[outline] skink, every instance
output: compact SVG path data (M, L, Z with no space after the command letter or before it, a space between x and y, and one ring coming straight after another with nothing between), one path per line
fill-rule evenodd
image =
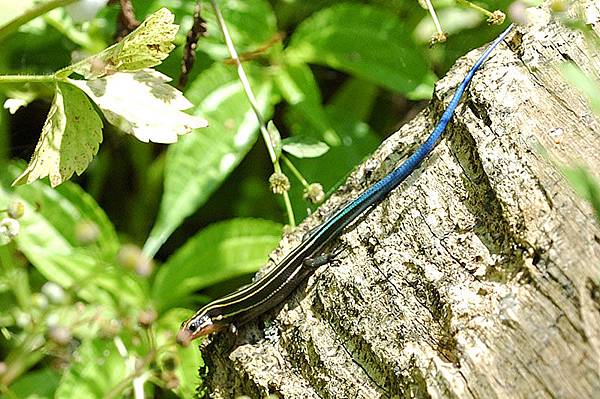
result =
M207 304L182 324L177 337L178 344L188 345L191 340L218 331L226 329L236 331L238 327L279 304L319 265L326 263L326 258L312 258L317 254L329 243L340 235L346 227L367 210L381 201L395 188L415 170L434 148L450 120L463 94L475 73L501 41L505 39L513 27L512 23L485 51L474 64L456 90L449 104L435 128L426 141L407 159L397 168L373 185L314 230L275 267L263 277L248 286Z

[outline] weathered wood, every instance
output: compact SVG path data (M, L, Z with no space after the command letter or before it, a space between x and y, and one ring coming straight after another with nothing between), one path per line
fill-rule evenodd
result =
M510 36L509 47L501 45L477 75L443 139L430 158L393 193L338 240L346 249L336 265L321 268L283 305L242 329L234 350L230 337L218 335L202 351L210 372L204 377L211 397L228 398L244 394L257 398L274 392L284 398L495 397L599 397L600 391L600 231L588 204L578 197L560 172L560 163L573 162L586 166L600 179L600 122L577 91L563 81L557 67L562 62L569 59L596 78L600 77L600 57L587 46L582 34L565 27L544 8L531 11L529 24ZM462 59L437 86L432 105L385 142L373 156L352 174L345 185L298 230L283 241L274 258L279 259L301 240L302 234L394 167L428 135L454 89L482 50L475 50ZM577 6L598 35L600 6L592 1Z

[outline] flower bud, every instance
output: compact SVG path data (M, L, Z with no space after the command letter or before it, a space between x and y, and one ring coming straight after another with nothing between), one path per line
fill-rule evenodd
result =
M156 319L158 315L157 314L157 313L154 309L150 308L151 309L147 309L140 312L138 318L138 323L141 327L145 328L149 328Z
M72 341L72 337L71 332L67 327L61 326L52 326L48 331L48 339L56 344L60 346L66 346Z
M492 13L492 14L487 20L487 22L491 25L501 25L504 21L506 16L505 15L502 11L498 10L497 10Z
M10 218L17 219L18 219L23 216L25 209L23 202L17 200L10 203L7 212Z
M128 269L133 270L139 275L145 277L149 276L153 272L154 266L152 259L148 258L141 250L140 248L133 244L125 244L120 249L117 255L117 262L122 266Z
M322 185L318 183L311 183L309 187L304 190L303 198L309 201L314 204L321 203L325 197Z
M18 235L20 230L20 223L15 219L11 217L7 217L0 220L0 245L8 243Z
M40 293L33 293L31 298L33 306L40 309L44 309L47 308L48 304L48 297Z
M46 296L51 303L58 304L62 304L66 302L67 296L65 292L62 287L57 284L53 282L46 282L41 288L41 293Z
M431 47L438 43L443 43L447 41L448 35L446 32L437 32L432 35L429 45Z
M178 388L180 383L178 378L174 372L165 372L161 374L161 379L165 382L165 386L167 389L174 390Z
M100 235L100 230L98 226L94 222L87 220L82 220L75 225L75 237L77 241L83 245L88 245L92 244L97 241Z
M270 176L269 181L270 187L273 193L280 195L290 190L290 184L289 180L285 174L281 173L274 173Z

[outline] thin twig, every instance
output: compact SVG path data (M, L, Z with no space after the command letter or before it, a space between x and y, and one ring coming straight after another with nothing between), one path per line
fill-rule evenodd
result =
M193 24L186 38L186 42L183 53L183 57L181 67L181 72L177 86L181 91L186 86L190 71L195 63L197 43L200 37L205 35L206 31L206 21L201 16L201 2L198 0L194 10Z
M115 34L115 41L119 42L126 36L138 27L140 23L136 18L133 6L130 0L120 0L120 12L117 21L117 30Z
M443 30L440 23L434 8L430 0L425 0L426 5L434 23L436 30L438 34L443 34Z
M246 95L256 116L259 123L261 133L266 146L275 171L275 173L282 173L280 165L263 118L258 108L257 101L251 87L247 76L244 70L222 15L218 6L214 0L210 0L212 6L215 12L216 18L224 36L227 47L231 57L237 66L237 73ZM295 221L288 192L284 192L283 195L288 218L289 225L295 227Z

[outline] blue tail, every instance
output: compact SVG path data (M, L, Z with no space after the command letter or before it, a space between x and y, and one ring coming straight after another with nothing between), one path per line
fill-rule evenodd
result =
M397 168L368 189L342 209L341 209L315 231L315 236L336 236L357 217L364 211L384 198L418 167L421 162L430 154L440 138L451 118L463 94L476 72L489 56L498 44L503 41L513 28L512 23L486 50L474 64L456 90L448 106L444 112L440 120L427 140L407 159ZM321 241L318 238L315 242Z

